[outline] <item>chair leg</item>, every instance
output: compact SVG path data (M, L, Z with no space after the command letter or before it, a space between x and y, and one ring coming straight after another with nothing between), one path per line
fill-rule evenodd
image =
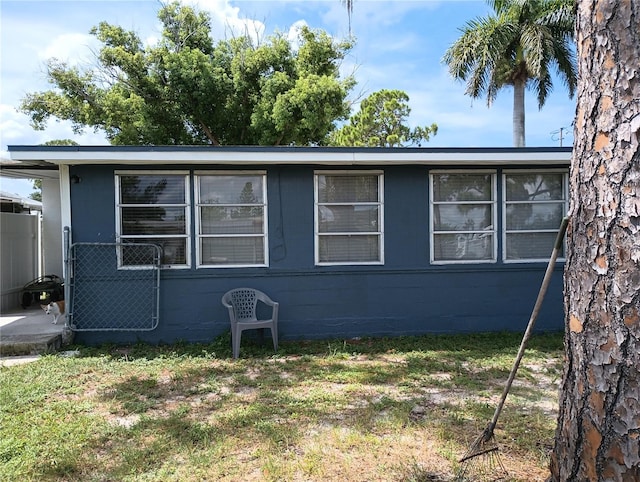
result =
M277 353L278 347L278 336L277 327L271 327L271 332L273 341L274 351L276 351Z
M240 346L241 336L242 331L237 325L232 327L232 344L233 358L236 359L239 357Z

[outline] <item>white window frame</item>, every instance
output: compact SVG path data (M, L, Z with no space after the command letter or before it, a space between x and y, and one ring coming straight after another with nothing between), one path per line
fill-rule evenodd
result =
M187 269L191 267L191 213L189 171L181 170L117 170L113 173L115 177L116 237L117 242L126 242L127 239L145 239L152 238L175 239L185 239L185 264L162 264L161 269ZM152 234L130 235L125 235L121 233L121 208L126 207L147 207L151 204L127 204L121 203L120 180L122 176L146 176L150 176L167 175L183 177L184 181L185 197L185 202L180 204L156 204L152 206L162 206L179 207L183 208L185 215L185 233L180 235L156 235ZM137 269L142 266L127 265L123 265L121 252L119 250L118 255L118 265L119 269Z
M384 265L384 171L380 170L319 170L314 172L314 254L316 266L360 265ZM378 201L374 203L373 202L333 203L319 203L319 177L324 175L333 176L376 176L378 181ZM345 232L319 233L320 221L319 211L321 206L327 206L330 205L360 205L364 206L373 205L377 206L379 218L378 223L378 231L364 232ZM320 262L320 237L325 236L344 236L346 235L374 235L378 236L379 244L379 259L375 261L362 261Z
M525 233L540 233L545 232L557 234L559 227L552 229L545 229L526 231L515 230L511 231L507 231L507 206L510 204L517 204L517 201L508 201L506 193L506 179L508 175L517 174L557 174L559 173L563 175L563 191L564 199L560 200L540 201L526 201L533 204L541 203L557 204L561 202L564 204L563 215L567 215L569 204L569 173L567 169L558 168L556 169L526 169L522 170L508 169L502 171L502 227L502 260L505 264L522 263L532 263L547 262L549 258L533 258L507 259L507 234L516 232ZM558 256L558 261L563 261L566 259L562 256ZM549 247L549 257L551 254L552 246Z
M429 171L429 213L430 217L429 226L429 235L430 263L435 265L462 264L484 264L497 262L498 239L497 226L497 170L493 169L475 169L453 170L442 169ZM491 206L491 213L492 229L480 231L477 234L491 233L493 237L492 250L492 255L490 259L470 259L448 260L435 260L435 240L436 234L457 234L460 231L439 231L436 233L434 223L435 218L434 213L436 205L444 205L448 204L452 205L465 204L464 202L460 202L434 201L434 176L443 174L448 174L452 175L461 174L468 174L491 175L491 196L493 198L489 201L471 201L465 203L471 204L486 204Z
M267 170L221 170L211 171L199 170L194 172L195 186L195 216L196 234L195 238L196 250L196 266L198 269L235 268L260 267L269 267L268 221L267 174ZM261 176L263 184L262 201L260 205L263 209L263 234L202 234L200 210L202 206L212 206L209 204L204 204L200 202L200 176ZM202 264L201 240L205 238L226 237L224 238L235 237L242 238L263 236L264 263L249 264L240 264L234 263L226 264L222 263L218 264ZM220 205L223 206L229 206L230 204Z

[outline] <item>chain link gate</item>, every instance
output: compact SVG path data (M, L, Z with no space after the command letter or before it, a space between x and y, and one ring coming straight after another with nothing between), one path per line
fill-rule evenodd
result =
M161 251L158 245L141 243L73 243L69 249L68 265L69 299L67 318L72 331L153 331L159 324L159 294Z

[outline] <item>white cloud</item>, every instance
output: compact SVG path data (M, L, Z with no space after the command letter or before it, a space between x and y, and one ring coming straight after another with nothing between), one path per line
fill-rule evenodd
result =
M182 4L191 5L210 14L212 22L211 28L213 36L217 39L225 38L232 36L247 35L256 42L262 38L265 32L265 25L261 21L240 17L240 8L231 6L228 0L183 0Z
M24 120L19 117L25 117L18 113L14 107L6 104L0 104L0 132L2 136L2 143L8 143L13 139L19 138L24 128Z
M93 56L92 51L96 52L99 47L99 43L93 36L79 33L66 33L54 37L43 49L38 52L38 60L43 61L55 58L73 65L85 63L91 60Z
M84 145L104 145L109 144L102 132L93 132L90 128L82 134L74 134L71 123L67 121L59 121L52 119L48 124L46 129L42 131L35 130L30 127L28 116L19 112L12 106L5 104L0 104L0 148L3 149L10 145L39 145L51 140L70 139Z
M299 20L292 25L289 29L287 35L287 39L292 46L293 49L295 50L299 49L300 45L300 33L303 27L308 26L305 20Z

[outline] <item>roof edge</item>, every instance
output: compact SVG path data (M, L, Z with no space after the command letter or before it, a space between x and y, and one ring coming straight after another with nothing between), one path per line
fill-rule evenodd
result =
M117 152L148 152L223 151L246 152L349 152L357 153L392 152L421 153L478 153L499 152L503 153L512 152L570 152L573 147L556 147L552 146L528 147L398 147L347 147L303 146L222 146L200 145L167 145L149 146L127 145L67 145L63 146L23 145L9 145L6 149L10 152L23 152L27 151L40 152L102 152L106 151Z
M215 147L207 146L8 146L12 161L61 165L115 164L122 165L167 165L176 163L234 165L333 165L337 166L360 165L448 165L481 164L485 165L564 164L570 162L572 149L555 147L512 148L508 147L494 148L484 147L462 148L458 147L440 148L371 148L315 147L230 146Z

